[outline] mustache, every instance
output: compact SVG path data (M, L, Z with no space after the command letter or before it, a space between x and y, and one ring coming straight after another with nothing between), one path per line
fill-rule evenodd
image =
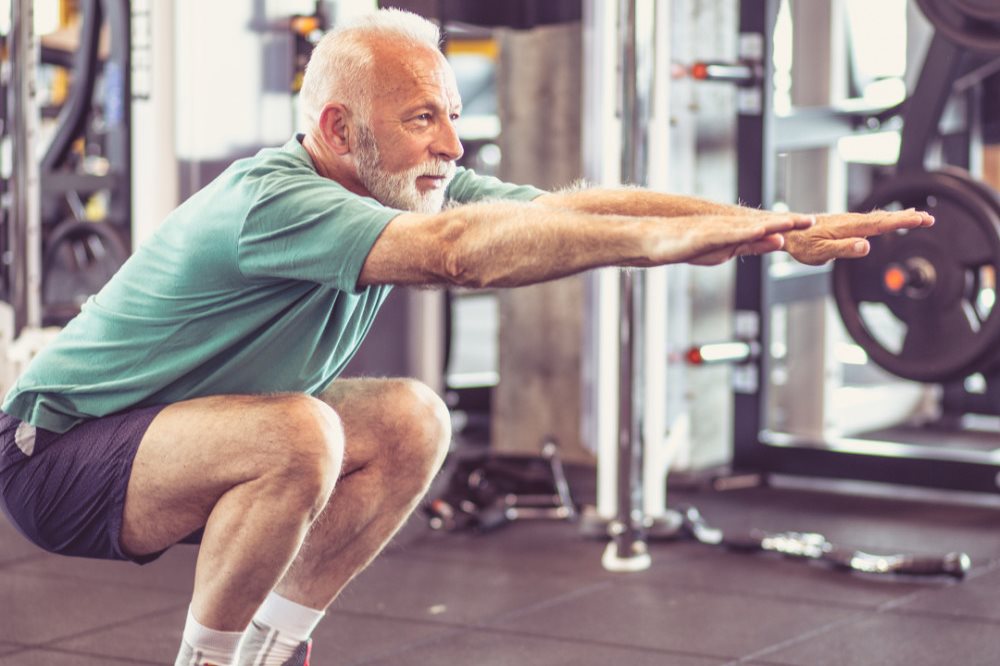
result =
M413 170L416 174L425 176L450 177L454 176L456 170L456 166L455 162L449 161L432 161L420 165Z

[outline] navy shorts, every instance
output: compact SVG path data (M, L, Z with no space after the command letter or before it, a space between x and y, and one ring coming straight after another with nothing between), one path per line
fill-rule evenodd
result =
M112 415L85 422L62 434L36 428L0 411L0 507L17 529L29 540L47 551L71 556L134 561L142 564L156 559L163 552L134 557L122 552L119 542L126 492L136 451L150 423L164 406L158 405Z

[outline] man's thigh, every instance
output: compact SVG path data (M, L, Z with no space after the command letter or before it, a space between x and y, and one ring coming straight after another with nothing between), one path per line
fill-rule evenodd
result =
M308 422L310 411L320 420L331 410L320 402L301 393L262 395L228 395L203 397L169 405L158 414L145 433L136 453L129 480L124 510L121 543L126 552L140 554L159 552L205 526L209 516L222 495L238 485L255 480L293 458L288 452L302 437L301 425Z
M445 406L429 388L411 379L337 379L315 400L301 394L287 394L205 397L171 405L162 410L149 426L135 455L124 508L121 542L124 552L141 555L157 553L203 527L220 497L233 487L257 478L279 460L285 460L298 437L290 415L313 403L323 403L334 410L344 433L344 460L341 474L350 474L385 454L385 446L399 443L401 433L413 432L413 424L431 417L439 421L448 418Z

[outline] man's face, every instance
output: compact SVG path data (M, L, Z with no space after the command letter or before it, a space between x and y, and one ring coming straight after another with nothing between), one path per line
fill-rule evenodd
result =
M428 48L408 53L382 53L368 124L356 124L353 150L359 180L374 198L387 206L420 213L435 213L442 209L446 188L455 174L455 162L463 153L454 124L461 110L461 103L451 68L440 54Z

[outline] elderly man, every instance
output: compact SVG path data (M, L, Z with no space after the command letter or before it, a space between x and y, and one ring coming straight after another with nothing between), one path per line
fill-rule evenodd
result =
M439 51L437 27L411 14L386 9L334 30L319 43L307 70L302 95L308 130L282 146L237 163L178 208L32 364L7 396L0 417L0 503L19 530L44 549L69 555L149 562L177 542L200 542L194 589L177 664L308 664L311 632L343 587L375 557L413 509L443 461L450 437L447 409L433 391L409 379L335 380L364 337L392 285L519 286L602 266L652 266L674 262L716 264L736 255L786 249L802 262L815 263L867 253L866 235L931 224L931 217L914 211L822 217L779 215L640 190L551 193L477 176L454 166L463 151L454 127L462 107L450 67Z

